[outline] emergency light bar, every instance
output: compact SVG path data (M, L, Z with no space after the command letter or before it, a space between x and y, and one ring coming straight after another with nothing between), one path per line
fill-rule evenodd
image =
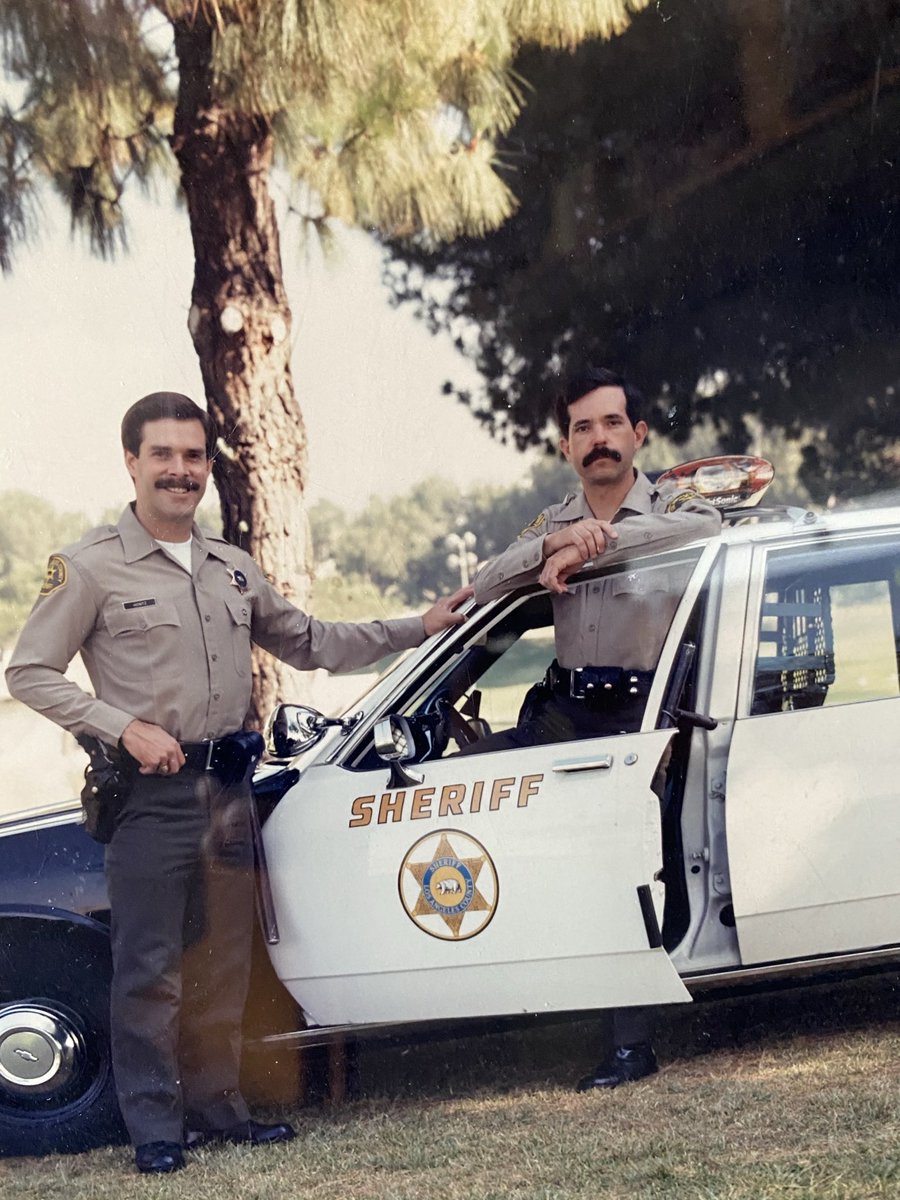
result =
M673 482L692 489L714 506L724 508L750 508L757 505L774 478L774 467L769 461L759 457L743 455L723 455L690 461L670 469L659 475L657 482Z

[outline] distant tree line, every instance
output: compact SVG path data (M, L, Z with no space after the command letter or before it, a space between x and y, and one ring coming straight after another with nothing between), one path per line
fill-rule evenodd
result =
M356 592L362 580L368 581L381 596L407 606L418 606L422 600L460 586L460 569L447 563L451 552L446 540L449 534L471 532L476 536L474 551L478 559L488 558L506 546L546 503L560 498L571 485L571 473L564 463L549 457L533 467L528 482L508 488L481 486L463 494L450 479L436 477L418 483L400 497L374 497L359 515L351 515L331 501L321 501L309 510L317 571L316 597Z

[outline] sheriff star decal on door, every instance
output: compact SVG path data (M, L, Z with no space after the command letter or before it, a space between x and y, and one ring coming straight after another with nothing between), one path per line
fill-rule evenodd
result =
M401 899L405 910L416 926L431 936L446 940L465 940L478 934L488 925L496 910L499 890L496 871L489 855L482 845L473 838L456 830L440 830L418 840L405 855L398 880Z

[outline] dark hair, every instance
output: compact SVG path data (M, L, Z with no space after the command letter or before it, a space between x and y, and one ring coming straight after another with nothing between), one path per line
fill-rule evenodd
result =
M607 368L588 366L569 375L562 383L555 399L555 418L563 436L568 437L570 421L569 406L599 387L617 387L623 390L626 403L626 414L632 426L645 419L644 414L646 402L641 391L619 374Z
M187 396L172 392L154 392L143 397L129 408L122 419L121 437L123 449L138 457L143 436L143 427L146 422L163 419L188 420L199 420L204 428L207 458L212 459L216 450L217 432L212 417Z

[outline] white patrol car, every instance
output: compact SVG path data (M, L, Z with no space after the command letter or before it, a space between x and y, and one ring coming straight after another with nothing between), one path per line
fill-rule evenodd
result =
M437 636L396 664L343 718L331 722L303 706L282 705L269 720L270 757L255 777L262 827L260 909L274 973L301 1007L306 1026L293 1040L321 1040L334 1030L359 1034L385 1026L688 1001L697 989L741 980L900 962L900 673L900 509L835 513L740 511L715 539L596 572L620 578L625 589L667 589L677 579L681 596L659 659L639 733L478 754L478 739L515 723L521 703L554 657L550 597L535 585L468 612L468 622ZM71 812L0 827L0 1149L14 1153L95 1145L116 1132L105 1017L109 967L101 850L85 838ZM721 502L755 500L767 473L757 460L727 460L678 474ZM661 801L650 786L662 763L666 781Z

